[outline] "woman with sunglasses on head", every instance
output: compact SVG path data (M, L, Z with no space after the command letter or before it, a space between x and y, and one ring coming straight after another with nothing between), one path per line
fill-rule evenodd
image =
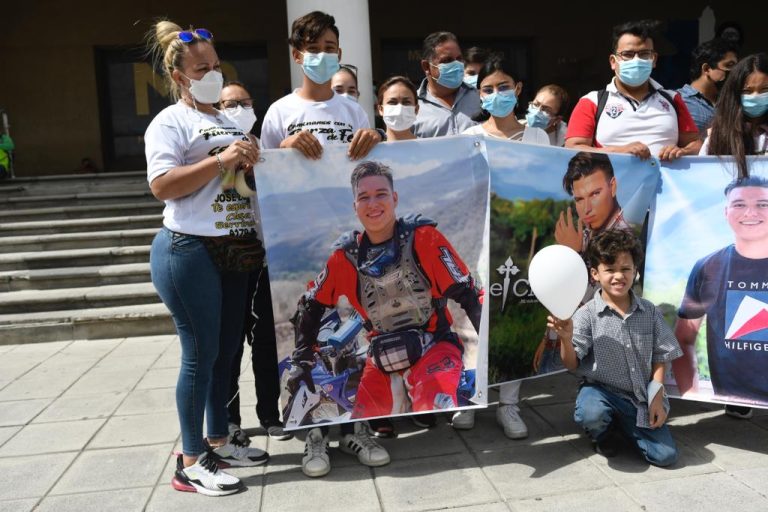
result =
M153 241L150 255L151 277L159 295L172 314L181 345L181 367L176 389L176 398L182 436L183 453L177 456L177 468L172 483L175 489L215 496L231 494L244 488L239 479L219 470L217 463L222 461L232 466L253 466L265 463L269 454L229 438L227 418L230 366L240 341L247 286L247 272L263 264L264 250L256 235L257 222L249 200L233 189L235 172L250 172L260 156L257 148L232 119L213 107L219 101L223 80L211 33L206 29L183 30L176 24L164 20L155 24L148 36L151 50L176 103L164 109L151 122L145 134L145 149L150 187L154 195L165 203L163 227ZM207 439L202 435L204 414L207 421Z
M493 54L488 59L479 72L477 82L482 104L482 112L473 119L481 123L465 130L462 134L480 135L507 140L546 145L549 145L549 137L542 129L524 125L517 120L514 110L522 89L522 82L513 77L514 71L511 63L498 54Z
M331 80L331 86L335 93L357 102L360 96L360 92L358 87L357 72L357 68L351 65L345 64L341 64L338 71L333 76Z

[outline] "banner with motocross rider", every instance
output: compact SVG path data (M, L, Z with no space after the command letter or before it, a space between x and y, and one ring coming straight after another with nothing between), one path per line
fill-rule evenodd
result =
M699 157L663 164L661 168L663 187L656 201L654 221L648 244L644 296L658 305L674 330L684 355L673 361L665 383L668 395L687 399L731 404L725 411L743 418L752 416L751 407L768 408L768 252L768 157L749 159L749 177L734 179L737 172L735 161L728 157Z
M483 291L487 269L487 214L489 190L489 171L481 143L475 136L379 144L363 161L350 161L344 146L326 146L320 160L311 160L294 151L264 151L255 176L266 248L276 327L286 429L440 410L455 410L486 403L487 314L483 315Z
M658 165L652 160L643 161L631 156L581 152L548 146L538 146L487 139L486 146L491 174L490 280L488 286L490 316L488 381L491 385L528 378L532 378L563 370L557 334L546 329L547 312L532 293L528 280L528 265L534 254L541 248L556 243L568 246L583 255L593 235L605 229L630 229L640 236L644 220L659 182ZM595 289L591 284L585 297L591 297Z

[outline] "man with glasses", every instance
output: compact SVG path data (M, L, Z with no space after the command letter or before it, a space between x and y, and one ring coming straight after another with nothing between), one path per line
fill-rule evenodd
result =
M460 134L477 123L471 119L482 110L478 90L464 83L464 59L456 36L449 32L435 32L426 37L423 44L421 67L426 75L418 90L419 111L413 130L418 138Z
M605 89L591 92L580 99L571 116L565 142L565 147L582 149L599 148L603 151L614 153L628 153L644 159L656 156L662 160L672 160L685 155L697 155L702 143L695 124L680 94L662 88L650 75L656 64L657 54L654 49L654 38L657 22L646 20L622 24L613 28L613 46L609 61L615 76Z
M714 115L716 101L720 91L732 67L738 62L737 49L736 45L723 39L713 39L698 46L692 53L691 70L691 76L692 82L678 89L699 131L700 138L704 140Z

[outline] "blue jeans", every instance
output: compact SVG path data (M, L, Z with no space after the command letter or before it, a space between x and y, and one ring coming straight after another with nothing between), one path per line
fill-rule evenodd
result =
M629 400L607 390L598 384L584 384L581 388L577 396L574 414L574 419L588 434L594 441L601 441L613 421L622 430L628 438L632 440L648 462L658 466L669 466L677 460L678 452L667 424L655 429L636 427L636 407Z
M222 438L228 435L227 407L232 360L242 342L241 335L247 288L247 273L220 272L211 259L206 248L199 237L173 232L163 227L153 241L150 255L151 277L159 296L171 312L181 344L181 367L176 389L176 399L182 436L183 454L195 457L204 451L203 434L203 417L207 417L207 433L209 438Z

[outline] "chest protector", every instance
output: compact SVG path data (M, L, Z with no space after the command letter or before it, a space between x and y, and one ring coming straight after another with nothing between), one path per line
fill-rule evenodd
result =
M358 271L358 288L360 302L370 320L372 328L381 333L388 333L424 327L436 309L431 293L431 283L416 261L414 250L415 228L427 225L436 226L436 222L418 215L410 215L398 220L395 233L398 252L398 260L387 267L382 276L376 278ZM346 257L357 269L361 263L359 243L357 233L347 233L336 243L344 248Z

